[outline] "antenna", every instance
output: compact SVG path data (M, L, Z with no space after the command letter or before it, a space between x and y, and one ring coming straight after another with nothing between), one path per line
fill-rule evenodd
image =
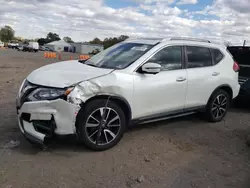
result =
M246 44L246 40L244 40L243 46L244 48Z

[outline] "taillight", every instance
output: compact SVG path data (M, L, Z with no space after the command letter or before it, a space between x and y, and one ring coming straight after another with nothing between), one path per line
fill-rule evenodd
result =
M233 65L233 69L235 72L239 72L240 68L238 63L235 61Z

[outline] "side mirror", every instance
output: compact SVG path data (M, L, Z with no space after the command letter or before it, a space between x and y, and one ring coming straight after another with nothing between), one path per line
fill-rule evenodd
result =
M156 74L160 72L161 70L161 65L157 63L147 62L149 63L145 63L141 68L142 72L145 73L152 74Z

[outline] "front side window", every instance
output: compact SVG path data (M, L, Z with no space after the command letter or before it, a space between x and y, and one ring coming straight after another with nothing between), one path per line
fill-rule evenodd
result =
M91 57L90 59L85 62L85 64L97 67L103 68L118 69L122 69L130 65L131 64L143 55L153 47L154 46L149 44L133 43L119 43L115 45Z
M209 48L201 47L188 46L186 47L187 59L187 67L190 68L195 68L211 66L212 64L212 57Z
M182 67L182 50L181 46L170 46L172 47L167 47L163 49L158 52L152 57L147 61L160 64L162 66L162 70L164 71L169 70L174 70L181 69Z

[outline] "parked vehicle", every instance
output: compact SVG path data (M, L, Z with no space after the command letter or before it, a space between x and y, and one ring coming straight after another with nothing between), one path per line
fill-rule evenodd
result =
M56 51L51 48L46 46L40 46L39 49L41 51L45 51L54 52Z
M49 47L45 47L45 51L54 52L55 52L55 50Z
M26 46L23 46L22 51L26 52L30 52L31 50L28 45L24 45Z
M232 100L238 95L240 87L238 80L239 67L225 47L203 40L187 38L172 38L170 39L129 39L115 45L93 56L86 61L65 61L44 66L32 72L23 82L18 93L17 102L17 110L20 130L28 140L42 144L53 138L53 135L77 134L81 142L93 150L103 150L111 148L119 142L127 126L135 124L151 122L188 115L198 112L203 112L208 121L215 122L221 121L226 114Z
M17 47L18 52L19 51L23 51L23 45L21 45Z
M38 42L29 42L29 44L28 45L23 47L23 51L34 52L38 52L39 46Z
M17 47L20 45L17 43L8 43L8 48L17 49Z
M45 47L43 46L39 46L39 51L45 51Z
M239 76L239 83L241 86L241 87L238 99L242 100L242 98L245 102L249 103L250 99L250 46L229 46L227 49L232 55L235 60L236 61L238 62L240 67Z
M39 48L39 46L38 42L29 42L29 45L28 45L30 49L34 51L34 52L38 52Z
M22 44L18 46L17 49L19 51L23 51L24 49L27 45L23 44Z

